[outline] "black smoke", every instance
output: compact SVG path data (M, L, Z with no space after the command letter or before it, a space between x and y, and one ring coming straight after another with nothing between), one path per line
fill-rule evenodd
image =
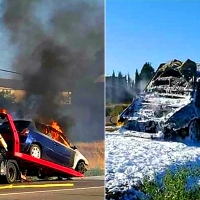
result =
M2 5L4 9L4 12L1 20L10 33L10 44L18 51L13 62L13 70L17 71L23 74L24 85L27 93L21 108L23 117L27 116L47 122L53 119L57 121L67 133L71 140L88 141L104 139L104 83L95 83L95 79L104 74L104 0L89 1L83 0L60 0L56 1L52 0L4 0ZM68 91L72 93L72 105L60 105L61 95L60 91Z

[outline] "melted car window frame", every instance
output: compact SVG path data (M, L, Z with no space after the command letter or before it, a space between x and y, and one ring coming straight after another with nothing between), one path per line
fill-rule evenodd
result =
M52 135L52 139L53 139L69 148L71 147L70 144L69 140L65 137L63 133L62 133L50 126L48 126L48 129L51 135Z

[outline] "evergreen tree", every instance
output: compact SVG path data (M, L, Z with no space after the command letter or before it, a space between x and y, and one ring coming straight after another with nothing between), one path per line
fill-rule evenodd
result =
M152 68L151 63L147 62L143 65L140 75L140 90L143 90L154 75L155 72L153 66Z
M143 65L140 75L141 80L150 80L154 74L154 69L151 65L151 63L147 62Z
M127 83L125 96L124 103L131 103L132 102L133 94L133 82L131 78L130 79L130 75L128 72L127 79Z
M118 74L117 85L117 100L116 98L117 102L117 103L121 103L122 100L123 102L122 98L123 100L124 93L124 89L123 76L121 70Z
M137 95L140 91L140 76L137 69L136 68L135 77L135 92Z
M132 80L129 73L125 76L123 76L122 71L118 72L118 76L117 77L113 69L113 71L112 75L110 78L110 85L112 86L108 86L106 87L110 87L111 92L108 94L111 94L111 103L118 103L131 102L134 97L138 94L145 88L147 84L154 75L155 73L154 69L149 62L146 62L143 66L141 70L141 73L138 72L138 69L136 69L135 74L134 80Z
M112 80L112 88L111 97L111 101L112 103L116 103L116 95L117 97L116 93L117 95L116 90L117 89L116 86L117 88L116 78L114 70L113 69Z
M112 77L115 78L115 73L113 69Z
M127 82L128 88L131 88L132 86L132 81L130 77L130 74L128 72L127 78Z
M123 77L121 70L118 74L118 78L120 79L124 78Z

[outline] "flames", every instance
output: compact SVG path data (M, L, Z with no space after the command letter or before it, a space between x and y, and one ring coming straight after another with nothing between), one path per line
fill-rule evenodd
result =
M61 128L56 121L52 121L50 125L51 125L51 127L55 129L56 131L52 131L54 130L51 130L51 134L53 139L58 141L65 145L66 147L70 148L70 143L66 138L65 136L64 138L63 130L62 132ZM58 131L59 132L62 134L58 134L60 133L55 132Z
M51 127L60 132L63 133L63 130L62 132L61 128L56 121L52 121L51 125L50 123Z

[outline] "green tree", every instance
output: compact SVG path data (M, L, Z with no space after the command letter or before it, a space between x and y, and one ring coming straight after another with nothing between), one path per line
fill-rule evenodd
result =
M152 63L146 62L143 66L141 70L140 77L140 90L143 90L154 75L155 73L154 69L151 64Z
M16 109L15 108L15 107L17 103L16 104L16 99L15 97L10 90L1 90L0 93L0 108L4 108L10 112Z
M146 62L143 66L141 70L140 77L140 78L144 80L144 79L148 79L149 80L154 74L154 69L151 64L152 63Z
M117 90L117 103L124 103L126 101L127 97L127 89L128 91L127 86L127 81L126 76L122 76L124 75L120 72L118 73L118 77L117 81L118 79Z
M118 73L118 77L119 79L123 78L123 75L121 71Z
M115 78L115 73L113 69L112 77Z
M128 83L128 88L131 88L132 86L132 81L130 77L130 76L129 72L127 76L127 83L128 81L127 85Z
M131 78L130 79L130 75L128 72L127 79L127 83L126 87L124 100L123 103L131 103L133 98L133 86L134 84Z
M111 93L111 102L114 103L115 103L116 99L116 84L117 86L115 73L113 70L112 78L111 83L112 81L111 86L112 84Z
M135 77L135 90L136 94L140 93L140 76L137 69L136 68Z

